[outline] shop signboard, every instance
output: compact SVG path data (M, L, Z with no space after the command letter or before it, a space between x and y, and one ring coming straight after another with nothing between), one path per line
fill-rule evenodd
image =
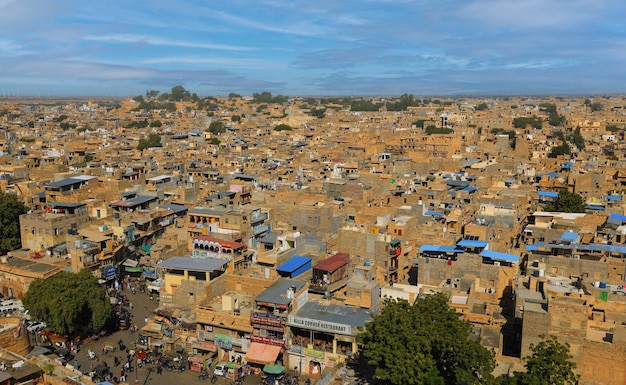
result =
M290 315L289 318L289 326L293 326L300 327L306 329L314 330L331 333L332 334L338 334L351 335L351 325L337 323L306 318L302 317L298 317Z

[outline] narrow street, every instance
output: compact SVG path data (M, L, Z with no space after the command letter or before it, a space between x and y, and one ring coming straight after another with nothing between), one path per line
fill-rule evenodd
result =
M108 365L112 374L111 383L118 382L123 365L126 361L126 353L118 349L118 343L120 339L128 349L133 349L135 341L139 338L139 332L132 333L129 329L117 331L110 335L102 337L96 341L90 340L85 342L75 358L78 362L79 369L86 374L92 371L100 365ZM137 361L133 360L133 372L126 372L126 383L141 385L168 385L178 383L188 384L195 383L211 383L211 379L199 380L199 373L188 369L182 372L172 372L164 369L161 374L157 374L157 367L156 363L146 365L137 369ZM157 300L150 300L148 294L137 291L134 295L128 288L120 292L126 295L133 306L131 322L139 329L146 325L145 319L155 315L154 311L158 305ZM244 384L262 384L261 376L251 376L244 378ZM115 346L115 351L103 354L103 347L106 342ZM219 377L216 384L230 384L234 381ZM90 360L88 354L91 349L97 356L96 360ZM114 366L115 356L120 361L120 365ZM212 375L212 371L208 374Z

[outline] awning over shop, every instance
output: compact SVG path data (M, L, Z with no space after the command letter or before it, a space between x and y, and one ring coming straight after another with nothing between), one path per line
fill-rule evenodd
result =
M250 346L246 354L246 360L249 362L266 365L274 364L279 355L281 351L281 346L268 345L256 342L251 342Z
M131 259L126 259L122 264L123 266L128 267L134 267L138 266L138 261Z
M285 371L285 367L282 365L274 364L270 364L272 365L265 365L263 369L264 372L269 374L273 374L275 375L283 373Z

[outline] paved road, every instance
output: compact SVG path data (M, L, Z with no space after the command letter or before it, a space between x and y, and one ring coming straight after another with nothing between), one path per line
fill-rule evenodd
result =
M128 330L121 330L95 341L87 341L80 350L75 358L78 362L81 371L88 373L101 363L106 363L111 369L114 379L118 379L121 373L122 365L114 367L114 357L118 358L122 363L126 362L126 354L117 350L117 342L121 339L128 348L132 348L134 343L139 337L138 333L132 333ZM126 374L126 382L132 385L136 383L143 385L198 384L211 384L210 379L202 381L198 377L200 373L188 370L181 373L164 370L161 375L157 374L156 364L150 364ZM133 305L131 322L136 324L139 329L145 325L145 319L154 316L154 310L158 305L157 301L149 299L148 294L137 291L135 295L127 289L121 292L128 296L129 300ZM262 384L261 377L252 375L244 378L244 385ZM116 350L104 355L102 349L104 342L110 342L116 345ZM219 378L215 384L220 385L231 384L234 382L223 378ZM89 348L97 354L97 361L89 360L88 353Z
M110 335L102 337L98 340L86 340L75 358L81 371L86 374L91 372L100 365L107 365L110 369L113 377L110 382L118 381L121 374L122 365L126 362L126 353L118 349L118 341L122 340L128 349L134 348L134 342L140 337L138 332L132 333L129 329L116 331ZM206 380L199 380L199 373L188 369L180 373L163 370L161 374L157 374L156 364L147 364L141 368L137 368L130 372L126 371L126 383L133 385L144 385L201 384L212 385L210 378ZM150 300L148 294L137 291L134 295L130 289L120 291L127 296L134 309L129 309L132 315L131 320L140 329L146 324L145 319L155 315L154 311L158 305L157 300ZM263 383L260 375L245 376L243 383L247 385L254 385ZM105 342L109 342L115 345L115 351L104 354L102 348ZM215 385L233 384L233 381L221 377L216 380ZM96 353L97 359L92 361L87 354L90 349ZM118 366L114 366L115 356L122 363ZM299 383L304 384L304 378ZM33 334L30 339L34 340Z

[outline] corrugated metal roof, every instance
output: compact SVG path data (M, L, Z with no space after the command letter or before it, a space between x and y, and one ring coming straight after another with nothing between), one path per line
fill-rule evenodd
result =
M340 267L345 265L349 263L349 255L346 253L338 253L313 266L313 269L321 270L323 271L332 272L336 270Z
M457 246L462 247L485 247L489 244L486 241L472 240L465 239L460 241L457 244Z
M489 258L495 260L501 260L509 262L517 263L518 262L520 257L517 255L498 252L490 250L483 250L480 254L481 257L484 257Z
M294 256L286 262L277 268L277 272L291 273L295 271L306 264L311 262L312 258L308 257L298 256Z

